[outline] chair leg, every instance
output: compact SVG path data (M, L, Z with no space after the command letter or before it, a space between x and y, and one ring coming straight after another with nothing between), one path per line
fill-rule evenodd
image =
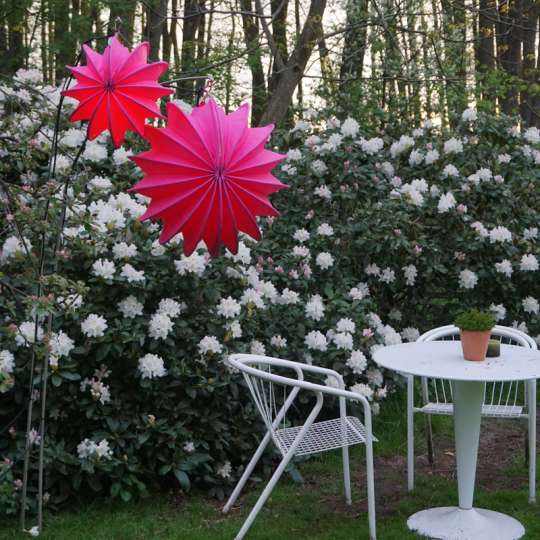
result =
M294 452L289 451L282 460L266 486L247 518L239 532L236 536L234 540L242 540L250 528L253 522L270 495L272 491L294 454Z
M351 488L350 473L349 450L348 446L342 447L343 469L344 478L345 498L348 505L352 505Z
M376 540L376 524L375 501L374 473L373 454L373 448L371 436L370 435L366 441L366 457L367 479L368 512L369 534L369 540Z
M267 432L245 470L223 509L222 512L227 513L230 509L237 499L263 453L270 440L270 433Z
M434 445L433 441L432 420L431 415L427 414L425 422L426 438L426 442L428 457L428 461L432 466L434 463Z
M529 503L534 503L536 500L536 438L536 381L534 380L528 382L528 422L529 474Z
M410 375L407 379L407 474L408 490L411 491L414 489L414 378Z

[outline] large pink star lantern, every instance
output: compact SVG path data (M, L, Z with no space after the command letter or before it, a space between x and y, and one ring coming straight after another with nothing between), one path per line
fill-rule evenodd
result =
M152 199L141 220L158 219L164 223L159 242L165 243L180 231L183 235L185 255L191 255L201 239L205 242L211 255L218 256L222 245L237 254L239 230L258 240L262 237L256 221L256 216L279 216L278 212L268 200L270 194L286 187L271 174L272 169L286 157L264 148L274 125L255 128L248 127L249 106L245 103L229 115L211 99L188 114L172 103L167 104L168 127L160 128L145 125L145 138L151 143L151 150L131 157L144 172L146 176L131 189Z
M63 95L77 99L80 103L69 119L74 122L84 120L89 120L88 137L90 141L106 130L110 131L114 145L118 147L122 144L127 130L133 131L143 137L146 118L163 118L156 104L156 100L174 91L161 86L157 81L169 65L165 62L147 63L149 44L145 42L136 47L131 53L114 35L101 55L87 46L83 45L87 65L78 67L67 66L78 82L74 87L64 91Z

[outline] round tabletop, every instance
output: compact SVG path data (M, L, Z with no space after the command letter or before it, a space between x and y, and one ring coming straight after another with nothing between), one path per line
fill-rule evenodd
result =
M540 351L518 346L501 344L501 357L488 358L484 361L468 361L464 359L460 341L432 341L420 343L408 343L384 347L376 351L373 356L375 362L381 367L405 374L431 378L462 381L507 381L540 379Z

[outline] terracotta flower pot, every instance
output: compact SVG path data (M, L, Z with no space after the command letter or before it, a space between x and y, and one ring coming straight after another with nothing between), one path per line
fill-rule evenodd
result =
M489 342L491 331L470 331L460 330L461 342L463 351L463 355L466 360L473 361L481 361L485 360Z

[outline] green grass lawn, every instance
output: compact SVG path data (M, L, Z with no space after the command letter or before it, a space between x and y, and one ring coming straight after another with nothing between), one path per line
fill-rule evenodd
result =
M261 486L252 486L227 517L219 512L222 504L198 494L181 497L163 493L133 504L112 504L98 503L74 512L46 516L43 540L142 540L152 539L205 540L232 539L255 502ZM321 455L298 465L304 479L304 484L295 484L288 476L284 476L255 522L247 538L254 539L318 539L323 540L368 538L365 494L363 448L355 447L350 455L353 472L353 504L350 508L344 503L341 476L341 460L339 451ZM451 468L443 464L451 461L451 419L438 418L434 427L438 461L443 462L442 469L421 465L414 494L406 493L404 408L401 399L394 399L376 421L375 429L380 441L376 446L376 474L378 539L383 540L420 538L407 530L406 518L416 511L435 506L456 505L457 491ZM475 506L505 512L519 519L527 529L526 540L540 539L540 504L527 504L527 474L522 449L503 442L493 455L493 463L479 463L479 485L476 493ZM0 539L29 538L18 532L13 520L0 526ZM422 460L422 419L418 419L418 458ZM509 458L505 467L500 469L495 462L503 452ZM500 478L500 485L491 483L490 476ZM486 433L491 427L483 425ZM504 426L516 426L514 422Z

